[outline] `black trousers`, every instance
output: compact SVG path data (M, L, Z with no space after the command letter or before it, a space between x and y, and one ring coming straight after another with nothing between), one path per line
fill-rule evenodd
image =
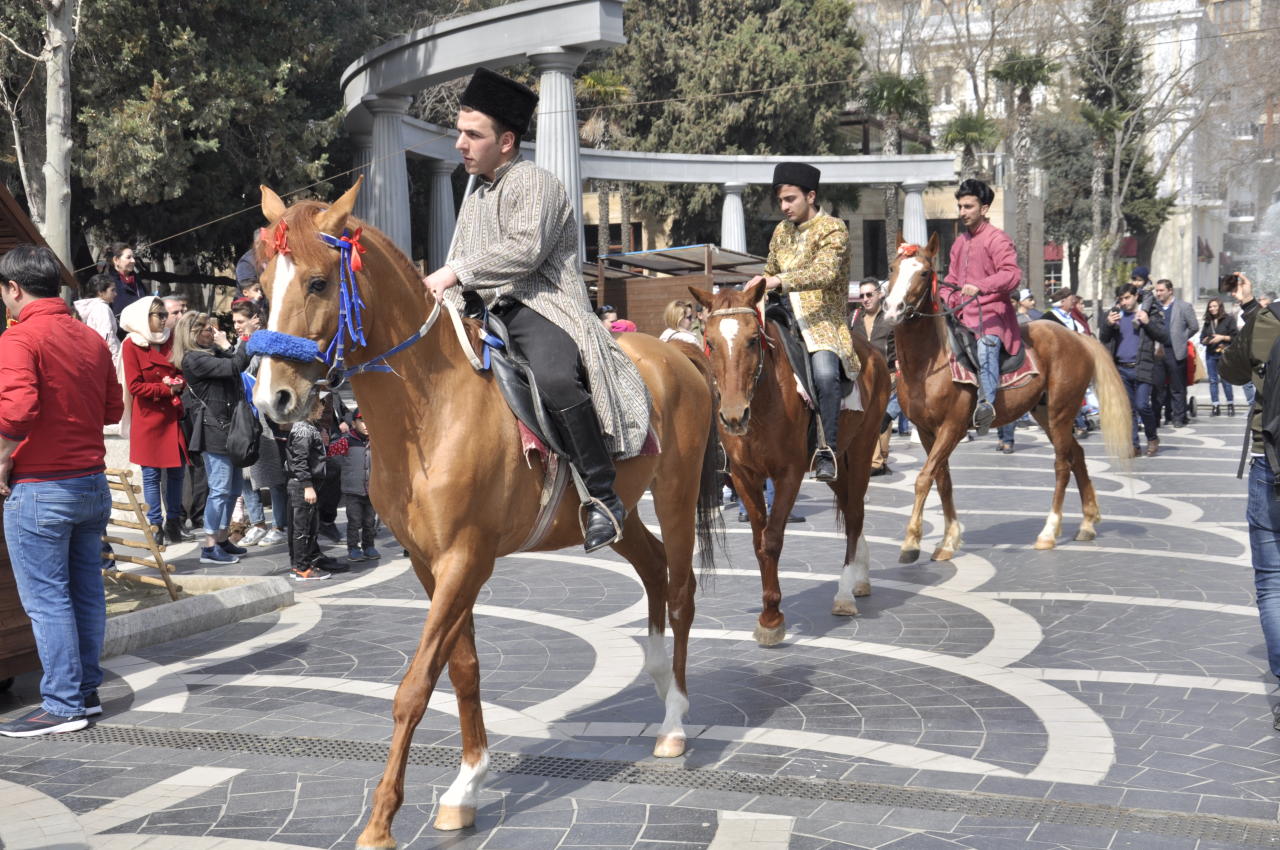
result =
M319 522L326 524L332 524L336 521L338 507L342 504L343 496L341 485L341 468L335 463L329 461L326 465L326 473L323 480L316 482L317 498L316 507L318 511Z
M318 538L319 515L318 504L308 504L305 499L305 484L291 479L287 485L291 511L291 519L289 531L290 563L294 568L305 568L314 562L321 554Z
M513 344L528 362L536 380L540 394L552 410L564 410L589 399L585 369L577 345L567 332L532 309L519 302L502 302L492 311L506 324Z
M1188 421L1187 396L1186 362L1177 360L1171 346L1165 346L1163 357L1155 362L1155 384L1160 402L1155 406L1157 418L1160 410L1167 407L1172 421L1176 423L1184 423Z
M365 549L374 547L374 539L376 516L368 495L344 494L347 520L347 545L349 549Z
M201 457L197 454L192 456L193 463L185 468L182 503L183 507L183 519L190 521L193 527L202 527L203 519L208 493L207 478Z

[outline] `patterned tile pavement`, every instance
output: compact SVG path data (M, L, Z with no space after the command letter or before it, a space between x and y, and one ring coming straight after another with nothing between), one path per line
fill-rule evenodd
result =
M714 584L701 591L690 654L689 750L675 773L649 755L662 708L642 670L643 594L629 566L612 554L585 557L575 550L504 558L476 608L483 697L493 752L639 767L627 781L561 778L528 767L490 772L475 829L449 834L431 829L435 800L455 775L448 762L411 765L395 832L402 848L504 848L1095 848L1280 846L1280 739L1270 728L1272 694L1252 594L1241 482L1233 479L1242 419L1202 418L1190 428L1162 433L1162 454L1124 467L1101 458L1099 440L1085 441L1104 516L1096 542L1071 542L1080 502L1069 490L1064 536L1054 552L1032 551L1051 494L1052 451L1037 430L1020 430L1014 456L993 454L994 436L962 445L951 464L966 531L961 555L950 563L897 564L896 555L922 450L907 438L895 438L892 476L874 479L867 506L874 592L851 620L828 614L843 550L824 487L806 482L782 558L787 643L765 650L751 639L760 591L748 530L726 509L727 549ZM99 727L46 740L0 742L0 847L128 848L350 847L362 826L390 728L390 701L416 640L428 602L392 539L382 537L384 559L323 583L300 585L289 609L111 660ZM446 678L414 740L429 749L458 746L455 708ZM259 575L285 570L283 551L262 548L232 570ZM26 675L0 700L6 717L32 703L37 681ZM179 572L201 572L192 549L173 548ZM926 553L941 526L936 498L927 512ZM265 746L209 747L221 735Z

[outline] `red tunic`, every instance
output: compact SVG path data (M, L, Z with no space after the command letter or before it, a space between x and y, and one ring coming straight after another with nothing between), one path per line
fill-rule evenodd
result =
M130 425L130 462L140 466L170 468L184 465L185 446L179 422L184 412L180 395L174 395L162 379L180 377L183 372L169 361L172 339L159 346L140 347L127 338L122 345L122 360L127 388L132 397L132 417Z
M959 287L972 283L980 292L978 299L967 304L960 314L961 321L981 336L991 334L999 337L1005 350L1014 355L1021 349L1021 337L1016 310L1009 298L1021 283L1021 274L1012 240L1002 231L985 220L974 235L965 228L952 246L946 281L956 289L944 288L946 302L952 309L970 298L961 294Z

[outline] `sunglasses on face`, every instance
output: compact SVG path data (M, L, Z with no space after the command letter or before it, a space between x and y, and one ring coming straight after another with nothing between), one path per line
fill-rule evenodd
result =
M149 315L153 317L157 317L166 318L168 314L163 311L149 311Z

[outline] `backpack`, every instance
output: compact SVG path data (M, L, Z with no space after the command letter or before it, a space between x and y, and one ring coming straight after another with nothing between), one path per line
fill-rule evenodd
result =
M1255 402L1259 409L1259 429L1261 433L1265 457L1273 473L1280 477L1280 336L1278 336L1271 347L1266 361L1256 366L1255 370L1264 380ZM1242 477L1252 442L1252 416L1246 416L1245 442L1237 477ZM1280 321L1280 311L1273 306L1269 308L1276 319Z

